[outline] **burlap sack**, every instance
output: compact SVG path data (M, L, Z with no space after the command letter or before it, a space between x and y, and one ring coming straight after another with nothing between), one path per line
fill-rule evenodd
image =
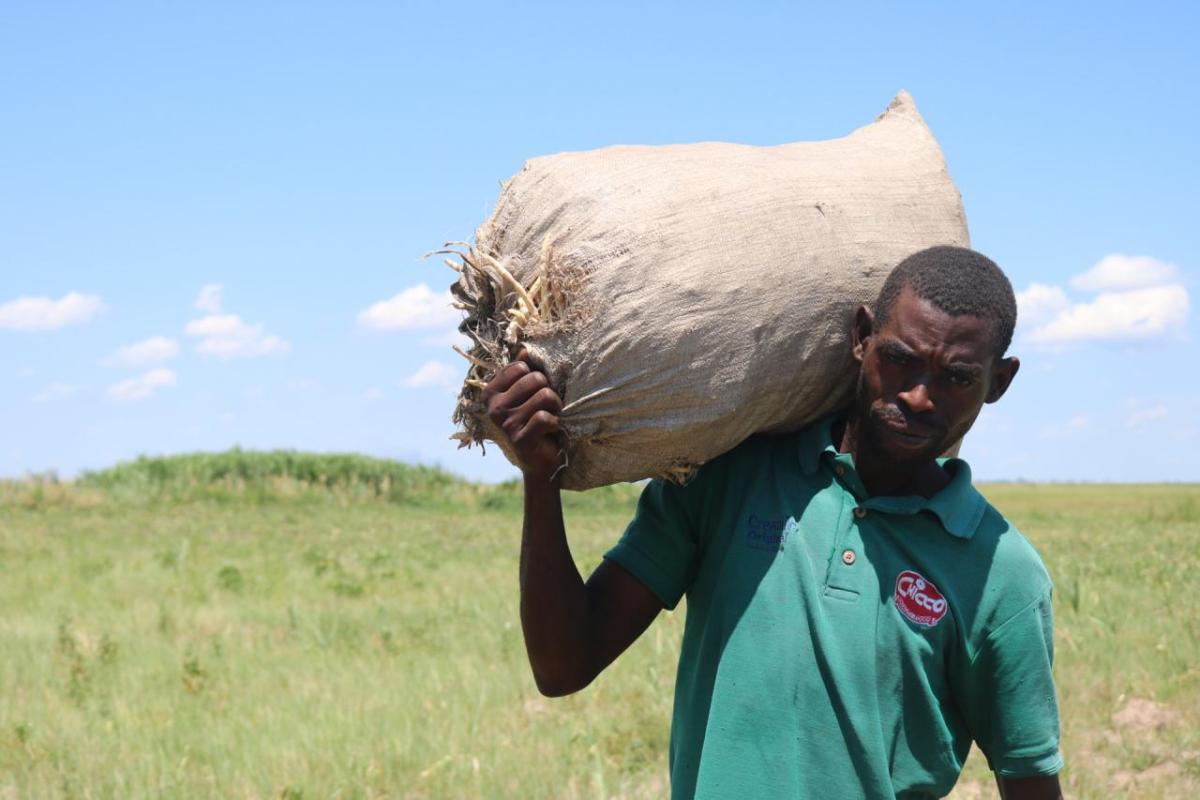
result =
M472 337L471 364L454 416L463 445L498 438L479 400L483 383L525 345L566 403L560 416L565 434L565 488L580 489L655 476L685 481L695 467L735 446L752 433L792 431L848 402L855 373L847 336L855 307L873 300L889 270L905 256L934 244L970 246L963 208L938 146L906 93L901 92L879 119L841 139L763 147L716 143L664 146L622 146L531 159L504 188L493 215L477 230L475 243L449 263L461 272L452 290L467 315L461 329Z

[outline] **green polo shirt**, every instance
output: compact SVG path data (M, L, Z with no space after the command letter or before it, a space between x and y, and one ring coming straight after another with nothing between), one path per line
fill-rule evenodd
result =
M643 491L634 520L607 557L624 567L672 609L686 593L687 617L677 678L670 750L673 798L941 798L953 788L973 740L998 774L1009 778L1053 774L1061 768L1058 717L1052 673L1051 581L1035 549L972 487L969 466L956 458L943 463L953 480L933 497L868 497L849 455L838 454L831 441L832 418L795 435L754 437L701 468L686 488L654 480Z

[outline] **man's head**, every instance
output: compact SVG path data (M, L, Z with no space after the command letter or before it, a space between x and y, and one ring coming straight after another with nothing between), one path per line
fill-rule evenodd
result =
M958 247L933 247L902 260L887 279L872 311L864 306L858 310L853 332L854 355L861 365L855 409L861 435L872 452L898 464L915 464L932 460L968 432L984 403L997 401L1007 389L1019 367L1018 359L1004 356L1015 326L1016 306L1011 284L996 264L977 252Z

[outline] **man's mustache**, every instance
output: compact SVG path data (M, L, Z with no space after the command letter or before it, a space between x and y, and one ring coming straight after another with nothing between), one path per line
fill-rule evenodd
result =
M873 406L871 413L874 418L883 424L895 427L901 427L918 431L923 435L938 436L944 433L944 427L916 416L908 415L896 405Z

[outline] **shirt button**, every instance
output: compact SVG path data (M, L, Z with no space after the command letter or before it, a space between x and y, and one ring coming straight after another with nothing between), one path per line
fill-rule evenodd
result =
M851 550L847 549L842 554L842 560L845 565L849 566L854 564L856 560L856 554Z
M845 466L841 464L837 464L835 467L835 473L839 476L844 476L845 472Z
M861 519L865 518L867 514L867 510L863 507L859 506L854 509L853 513L856 518Z

